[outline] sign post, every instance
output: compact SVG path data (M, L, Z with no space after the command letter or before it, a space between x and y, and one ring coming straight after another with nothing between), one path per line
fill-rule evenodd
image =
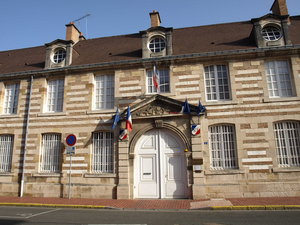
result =
M67 136L66 141L67 145L68 145L66 154L69 155L70 155L70 163L69 180L69 198L70 200L71 186L71 169L72 159L72 155L75 154L75 146L74 146L76 143L77 139L75 135L71 134Z
M72 155L70 155L70 164L69 177L69 196L68 196L70 200L71 186L71 169L72 159Z

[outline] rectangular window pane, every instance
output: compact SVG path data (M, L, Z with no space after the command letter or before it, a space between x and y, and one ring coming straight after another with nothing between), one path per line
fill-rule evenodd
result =
M0 172L10 172L11 170L12 157L13 149L13 136L11 135L3 135L1 136L0 137Z
M5 91L4 104L3 113L6 114L16 114L17 112L18 100L19 96L19 92L20 84L18 83L14 84L11 84L6 86Z
M297 122L283 122L279 123L275 123L274 126L274 132L278 161L279 166L282 167L300 166L300 144L299 127L299 123Z
M43 135L42 152L42 156L41 171L44 172L59 172L60 170L60 165L61 145L61 135L59 134L45 134Z
M230 95L229 78L226 65L217 65L213 66L208 66L204 67L205 74L204 75L205 79L206 93L206 97L208 101L213 100L230 100Z
M265 62L265 66L267 83L269 95L269 97L286 97L293 96L292 81L288 63L287 61L281 61L277 61Z
M48 82L47 99L47 111L50 112L62 112L63 110L64 89L64 80L62 79L58 80L52 80Z
M95 102L94 107L96 109L113 109L114 107L114 75L102 75L100 76L96 76L95 79L95 94L94 98Z
M93 136L93 156L92 171L96 173L113 173L113 163L114 149L113 144L114 142L113 137L114 139L113 133L105 132L100 132L98 133L94 133Z
M235 139L235 135L234 126L228 125L221 125L219 126L214 126L210 127L210 131L211 163L211 169L216 170L230 169L234 169L237 168L237 163Z
M153 71L148 71L147 74L147 87L148 93L166 93L170 92L170 79L169 70L157 70L158 74L158 83L159 89L157 89L154 85L153 79L154 73Z

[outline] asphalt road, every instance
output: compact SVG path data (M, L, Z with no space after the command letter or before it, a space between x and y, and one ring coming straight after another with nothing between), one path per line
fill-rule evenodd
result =
M80 209L58 208L46 208L24 207L0 207L0 225L13 224L17 225L26 224L44 224L54 224L58 225L63 224L69 225L70 224L145 224L182 225L190 224L207 225L252 225L256 224L263 225L282 225L286 224L291 225L295 224L300 224L300 210L282 211L199 211L169 211L157 210L153 211L137 210L112 210Z

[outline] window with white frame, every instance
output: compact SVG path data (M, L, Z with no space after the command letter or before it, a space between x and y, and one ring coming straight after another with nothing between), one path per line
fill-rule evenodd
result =
M53 55L53 62L57 64L63 61L66 57L66 51L64 49L60 49L56 51L55 52Z
M276 60L278 61L273 61L265 62L265 66L267 83L268 87L269 97L288 97L293 96L292 78L291 77L288 61L284 60Z
M282 35L280 29L277 28L272 26L268 26L264 28L263 28L261 33L262 33L264 39L268 41L276 41L280 39Z
M209 129L210 133L211 163L211 169L215 170L232 169L236 169L237 167L237 158L235 138L235 129L233 125L219 125L215 126L211 126Z
M92 172L99 173L113 173L114 151L113 142L114 144L114 134L109 132L96 132L98 133L93 133L93 157L92 168Z
M231 99L230 88L230 84L229 79L228 70L226 65L210 65L212 66L208 66L204 67L205 76L205 80L206 96L207 101L225 100L229 100Z
M153 79L154 73L153 71L147 71L147 83L148 93L166 93L170 92L170 79L169 70L157 70L158 74L158 78L157 80L158 86L158 90L154 85Z
M13 136L11 135L1 135L0 138L0 172L10 172L11 170L12 159L13 147Z
M274 124L274 131L276 146L277 153L278 159L278 163L279 167L285 167L300 166L300 138L299 131L300 133L299 125L300 127L299 122L280 122Z
M149 42L148 46L150 50L150 51L155 52L160 52L164 50L166 46L166 43L164 39L157 37L158 38L154 38Z
M64 80L62 79L58 79L60 80L52 80L48 82L47 99L47 112L62 112L63 110L64 91Z
M114 75L102 75L100 76L96 76L95 79L95 93L94 108L97 109L113 109L114 107Z
M3 113L6 114L16 114L17 112L18 102L20 85L21 84L18 83L14 84L6 85L5 92L4 102Z
M56 173L60 171L60 167L61 147L61 135L59 134L45 134L43 135L42 144L42 154L41 171L44 172L50 172L48 173L54 172Z

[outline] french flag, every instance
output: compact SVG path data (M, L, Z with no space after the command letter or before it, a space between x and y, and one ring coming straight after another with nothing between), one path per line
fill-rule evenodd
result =
M130 110L129 104L128 106L127 116L126 123L126 129L130 130L128 131L131 132L132 130L132 120Z
M156 68L154 58L153 60L153 81L154 85L157 89L158 90L159 90L158 79L158 73Z

